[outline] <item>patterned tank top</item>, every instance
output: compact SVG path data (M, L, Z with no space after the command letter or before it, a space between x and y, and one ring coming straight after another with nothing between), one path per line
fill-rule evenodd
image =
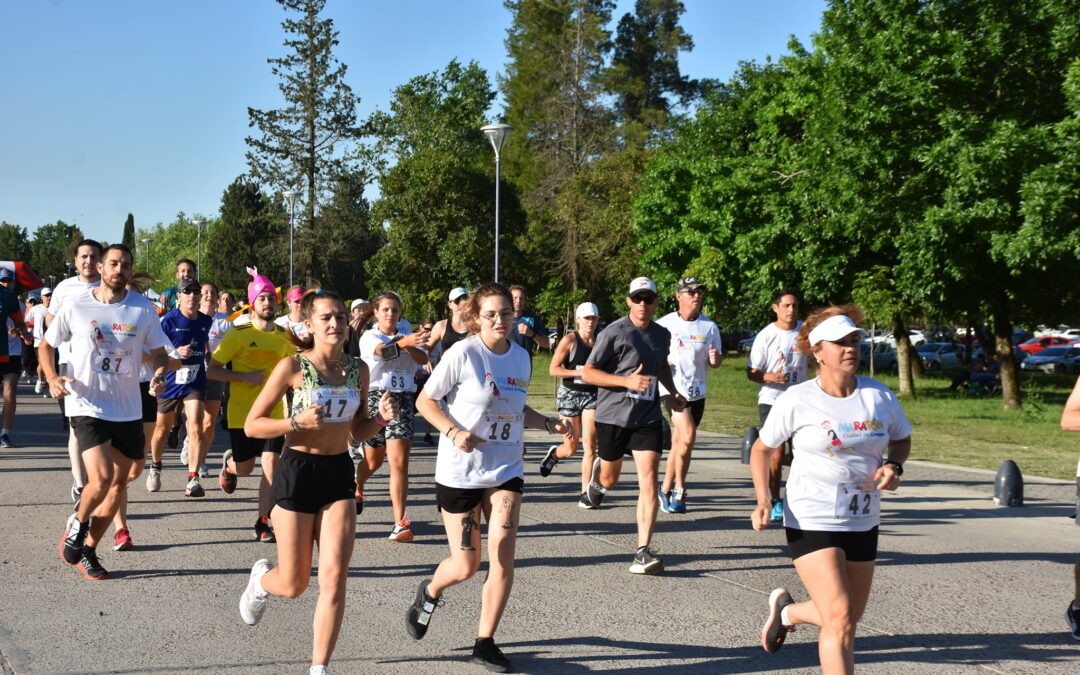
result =
M342 423L351 421L360 406L361 384L359 363L356 358L343 355L346 371L346 379L344 384L336 386L328 385L314 365L304 355L296 355L301 370L302 380L301 386L293 391L291 415L298 415L311 404L316 403L323 405L324 411L323 423Z

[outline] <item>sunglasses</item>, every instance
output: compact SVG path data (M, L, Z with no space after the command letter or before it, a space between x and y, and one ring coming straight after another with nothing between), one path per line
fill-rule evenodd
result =
M195 289L186 289L182 291L179 291L183 294L188 295L201 295L201 290Z
M640 304L653 305L657 300L657 296L650 294L639 294L629 298L632 304Z

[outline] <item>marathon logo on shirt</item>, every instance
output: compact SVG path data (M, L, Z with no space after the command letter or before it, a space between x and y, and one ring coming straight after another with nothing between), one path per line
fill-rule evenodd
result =
M874 437L880 437L885 435L885 424L878 420L869 420L865 421L841 422L836 426L843 437L846 438L858 437L867 434Z
M520 378L517 378L510 376L497 379L501 380L502 386L509 390L521 392L526 392L528 388L528 380Z
M112 333L122 335L126 337L134 337L136 333L137 328L135 324L116 323L112 323Z

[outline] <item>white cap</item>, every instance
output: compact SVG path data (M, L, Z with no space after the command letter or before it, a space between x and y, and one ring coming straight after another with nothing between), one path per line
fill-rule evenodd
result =
M575 316L578 318L595 317L599 317L599 311L596 304L590 302L586 302L580 304L576 309Z
M470 295L469 294L468 290L462 287L458 287L453 289L449 292L448 301L452 302L462 297Z
M367 304L367 301L361 298L352 301L350 309L355 309L363 304Z
M855 332L859 333L863 338L869 334L859 327L846 315L841 314L830 317L822 322L809 332L809 341L812 347L823 341L836 341L842 339Z
M637 292L645 290L657 295L657 290L654 282L647 277L637 277L630 284L627 296L632 296Z
M53 289L50 287L46 286L41 289L40 294L40 295L44 296L45 295L50 295L53 293Z

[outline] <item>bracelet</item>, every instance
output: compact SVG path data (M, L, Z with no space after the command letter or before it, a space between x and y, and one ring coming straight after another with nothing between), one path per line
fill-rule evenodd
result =
M377 413L373 418L380 427L386 427L390 424L390 420L386 420L382 418L381 413Z
M301 430L296 420L296 415L289 416L289 421L292 428L294 432L300 432Z
M450 437L452 444L456 445L456 436L463 430L459 429Z
M904 471L903 466L898 462L890 460L886 460L883 465L888 465L892 467L898 477L902 476Z
M451 435L450 437L451 432L459 428L455 425L450 425L452 426L448 428L445 433L443 434L452 439Z

